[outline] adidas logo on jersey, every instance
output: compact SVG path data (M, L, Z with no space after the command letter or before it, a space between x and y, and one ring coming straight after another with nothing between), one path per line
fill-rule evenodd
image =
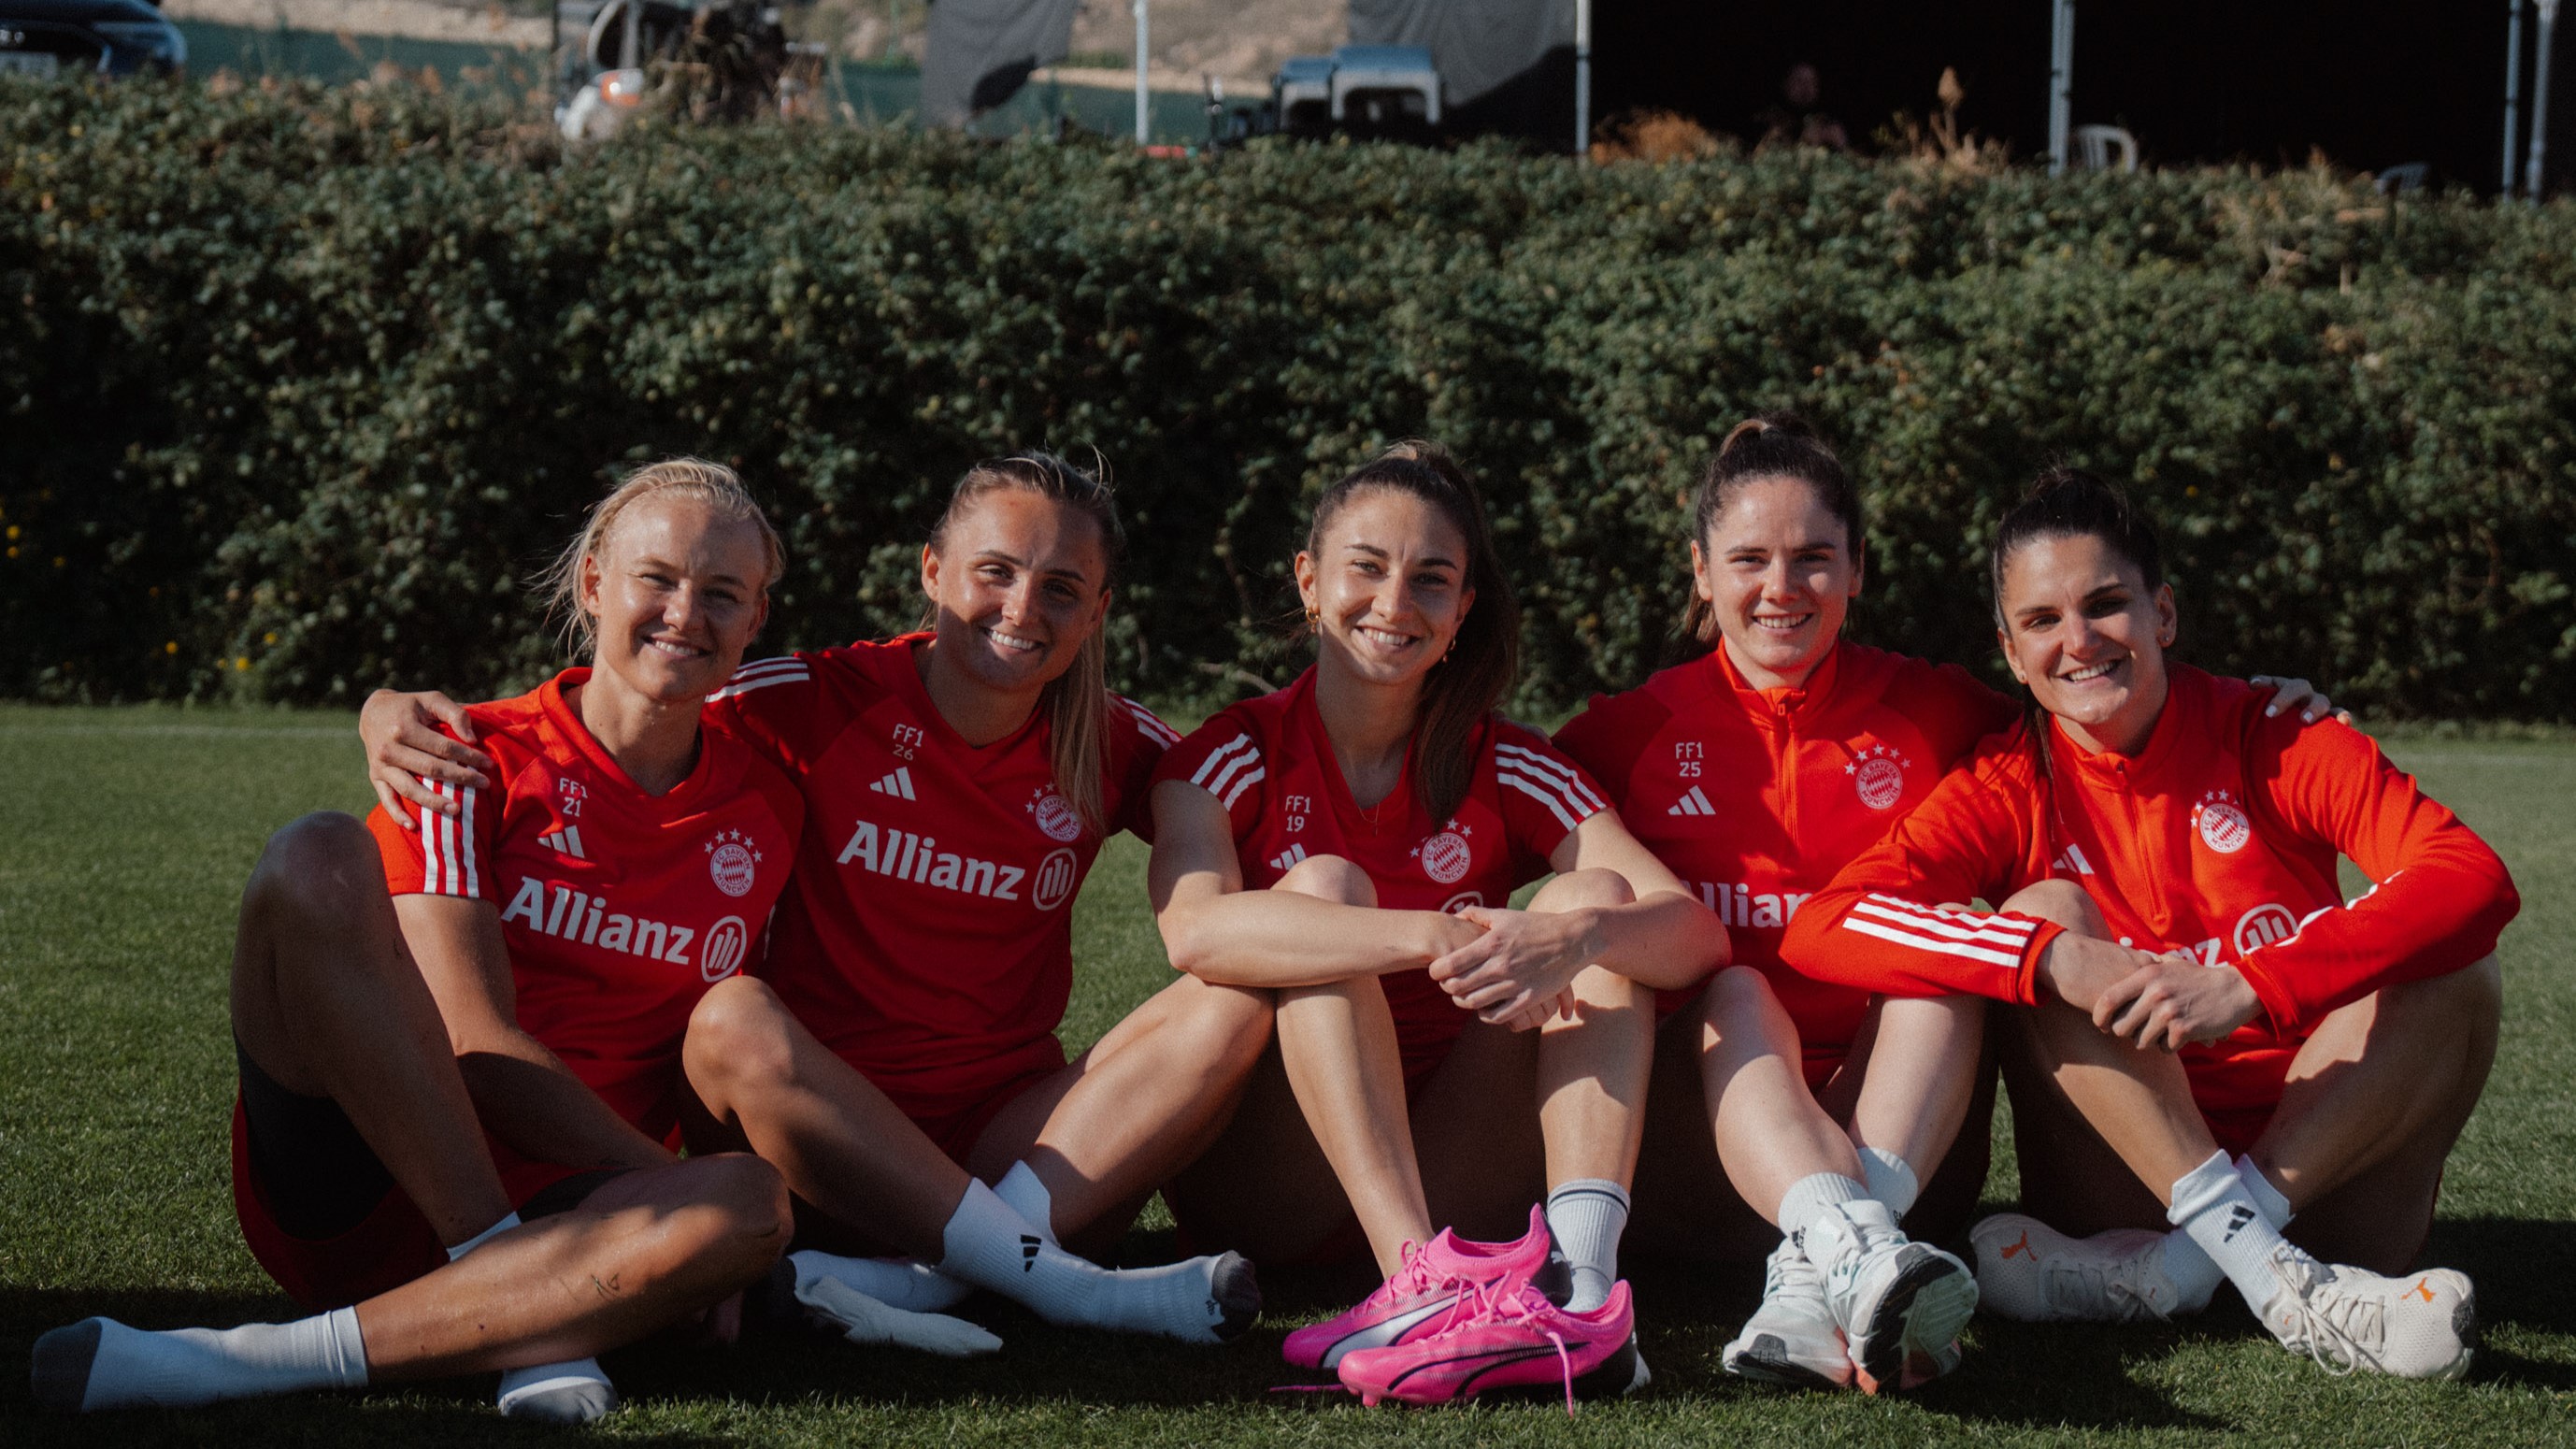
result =
M2094 875L2095 871L2078 845L2070 843L2051 863L2051 869L2083 875Z
M1272 868L1284 871L1292 869L1307 858L1308 853L1301 844L1292 844L1287 850L1269 860L1268 863Z
M698 935L693 928L607 910L607 900L561 884L523 876L501 918L505 926L517 921L538 934L676 965L697 965L704 979L711 982L732 974L745 960L750 933L740 916L726 916L708 930L695 963L688 954Z
M538 843L570 859L585 861L589 859L584 851L578 827L569 825L560 831L539 837Z
M1670 816L1714 816L1716 812L1700 786L1693 785L1667 812Z
M869 786L872 792L886 794L906 800L918 799L907 767L900 767Z

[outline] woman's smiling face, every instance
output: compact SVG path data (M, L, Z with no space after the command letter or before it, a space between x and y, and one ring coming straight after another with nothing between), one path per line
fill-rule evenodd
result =
M950 521L937 547L924 550L921 583L935 610L934 634L939 655L982 686L1005 693L1034 695L1071 667L1082 645L1102 626L1109 605L1107 552L1097 523L1078 508L1026 489L997 488Z
M1401 684L1415 680L1445 656L1474 602L1465 537L1440 508L1408 491L1380 487L1361 490L1334 511L1315 549L1297 554L1296 571L1301 598L1312 613L1326 660L1368 683Z
M1832 647L1863 581L1861 562L1848 543L1851 530L1804 480L1767 476L1742 483L1691 550L1695 590L1712 608L1724 646L1739 673L1758 689L1802 686Z
M2033 537L2011 553L2003 570L1999 639L2012 672L2031 689L2037 703L2064 724L2071 739L2087 750L2133 753L2144 745L2164 704L2168 685L2164 653L2175 637L2176 613L2170 586L2148 587L2139 568L2093 534L2077 533Z

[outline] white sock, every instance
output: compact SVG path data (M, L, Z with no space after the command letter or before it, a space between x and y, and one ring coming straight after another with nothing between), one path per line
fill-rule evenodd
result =
M943 1274L929 1266L909 1258L854 1258L802 1249L790 1255L799 1276L827 1277L887 1306L915 1313L939 1312L955 1305L973 1294L974 1286Z
M587 1423L616 1407L617 1397L613 1385L594 1357L502 1371L495 1401L505 1415L560 1423ZM452 1264L493 1238L523 1224L520 1214L514 1211L480 1232L446 1250Z
M1624 1187L1605 1179L1574 1179L1550 1190L1545 1205L1545 1220L1553 1240L1571 1267L1571 1293L1565 1307L1570 1312L1585 1312L1605 1304L1617 1279L1617 1247L1630 1213L1630 1196Z
M245 1325L223 1330L188 1328L159 1332L137 1330L108 1319L93 1319L44 1335L34 1354L33 1379L39 1401L83 1411L132 1407L181 1407L322 1388L357 1388L369 1382L366 1357L354 1309L346 1307L290 1323Z
M1016 1162L994 1187L994 1192L1027 1222L1034 1226L1049 1246L1061 1246L1052 1221L1052 1194L1024 1160Z
M1892 1216L1901 1219L1919 1197L1920 1187L1918 1176L1902 1156L1874 1145L1858 1148L1868 1194L1885 1205Z
M1870 1196L1864 1184L1837 1173L1817 1173L1799 1180L1785 1193L1779 1208L1778 1224L1784 1235L1795 1237L1801 1234L1829 1208L1843 1203L1865 1199Z
M2177 1228L2168 1233L2164 1253L2165 1271L2181 1292L2180 1310L2195 1311L2205 1307L2226 1275L2184 1230ZM2288 1201L2265 1177L2248 1156L2238 1156L2231 1167L2264 1220L2276 1232L2286 1227L2293 1215Z
M2295 1215L2290 1202L2271 1182L2249 1155L2241 1154L2234 1159L2233 1170L2246 1187L2264 1218L2276 1231L2285 1229Z
M2284 1243L2278 1231L2267 1220L2222 1150L2174 1182L2168 1217L2209 1258L2259 1316L2268 1302L2275 1282L2269 1263L2274 1251Z
M1109 1271L1048 1244L1043 1235L980 1180L973 1180L942 1234L945 1253L937 1271L1019 1301L1051 1323L1156 1333L1194 1342L1216 1342L1241 1323L1228 1321L1236 1306L1223 1300L1239 1296L1234 1278L1218 1282L1220 1267L1250 1283L1239 1258L1201 1258L1156 1268Z

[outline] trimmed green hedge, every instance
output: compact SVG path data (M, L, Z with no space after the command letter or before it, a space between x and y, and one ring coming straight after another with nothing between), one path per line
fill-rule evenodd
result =
M1797 155L1589 169L1505 152L1279 146L1188 164L1081 146L999 145L851 129L647 130L575 156L524 117L411 91L0 84L0 694L71 700L208 695L327 701L391 679L497 692L550 666L523 581L621 462L684 450L734 461L773 502L794 557L771 640L820 643L908 624L915 552L948 484L971 458L1020 445L1103 451L1138 526L1114 658L1124 684L1156 696L1221 696L1294 670L1284 575L1306 499L1383 440L1420 433L1456 446L1488 481L1528 606L1529 708L1633 681L1668 653L1685 586L1681 494L1721 430L1750 409L1797 407L1842 441L1873 499L1865 637L1936 657L1992 661L1980 552L1999 509L2052 457L2131 481L2167 525L2192 657L2223 670L2301 672L2384 714L2575 720L2576 210L2382 198L2333 175L1955 176L1925 165Z

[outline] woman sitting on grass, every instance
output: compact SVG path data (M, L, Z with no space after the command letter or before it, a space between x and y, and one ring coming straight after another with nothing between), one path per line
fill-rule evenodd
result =
M1145 782L1174 734L1144 708L1107 691L1103 629L1123 533L1107 484L1049 454L1027 453L978 463L961 478L921 557L931 625L921 633L755 661L719 694L710 717L795 781L806 811L792 875L759 977L721 981L698 1010L686 1056L694 1145L748 1147L778 1166L801 1204L796 1272L802 1291L835 1282L901 1308L941 1308L979 1286L1022 1302L1050 1321L1218 1343L1248 1328L1260 1301L1250 1264L1234 1254L1112 1273L1058 1247L1113 1244L1157 1187L1190 1162L1221 1127L1269 1036L1270 1008L1263 994L1184 979L1159 992L1069 1065L1055 1032L1071 994L1071 902L1108 835L1144 825ZM491 760L426 725L457 713L441 696L378 695L362 723L377 785L437 810L452 806L440 793L493 769ZM910 1260L844 1256L892 1249Z
M2496 854L2356 731L2271 717L2263 690L2170 661L2178 618L2152 526L2116 489L2080 473L2053 472L2002 522L1992 555L1998 637L2037 709L2026 727L1996 738L1796 916L1781 952L1798 969L1881 993L1982 995L2018 1005L2003 1040L2026 1206L1974 1229L1985 1305L2007 1317L2039 1321L2156 1319L2197 1311L2228 1281L2283 1344L2336 1370L2447 1378L2466 1370L2475 1326L2471 1283L2456 1271L2411 1272L2428 1236L2444 1160L2479 1096L2497 1043L2501 979L2492 953L2519 900ZM2377 883L2349 904L2337 888L2338 855Z
M1386 1284L1350 1311L1287 1339L1291 1363L1333 1369L1365 1399L1447 1400L1517 1383L1627 1391L1646 1379L1616 1258L1651 1046L1654 990L1693 985L1725 957L1726 933L1605 807L1590 781L1541 737L1493 715L1516 670L1517 615L1473 481L1437 447L1413 442L1393 449L1323 494L1295 570L1318 662L1289 689L1224 710L1167 755L1156 777L1152 898L1174 965L1204 981L1275 991L1278 1047L1221 1145L1171 1193L1185 1231L1269 1258L1312 1258L1337 1243L1355 1216ZM1490 1233L1525 1211L1530 1235L1507 1247L1460 1242L1444 1223ZM1547 1267L1551 1227L1571 1268L1554 1301L1531 1282ZM1555 870L1525 911L1507 908L1515 887Z
M303 817L270 838L244 894L230 987L241 1086L232 1122L235 1206L252 1254L314 1317L292 1323L146 1333L100 1318L45 1334L33 1353L37 1400L63 1410L186 1405L290 1391L502 1371L499 1404L509 1414L581 1422L613 1408L616 1394L589 1355L703 1315L767 1273L786 1243L789 1204L777 1172L747 1153L675 1159L664 1143L676 1120L686 1024L703 994L746 962L779 891L804 815L791 783L739 743L698 721L760 627L783 560L775 534L730 471L677 460L641 469L600 504L554 578L591 660L523 696L461 711L499 765L490 784L450 784L414 830L330 813Z

